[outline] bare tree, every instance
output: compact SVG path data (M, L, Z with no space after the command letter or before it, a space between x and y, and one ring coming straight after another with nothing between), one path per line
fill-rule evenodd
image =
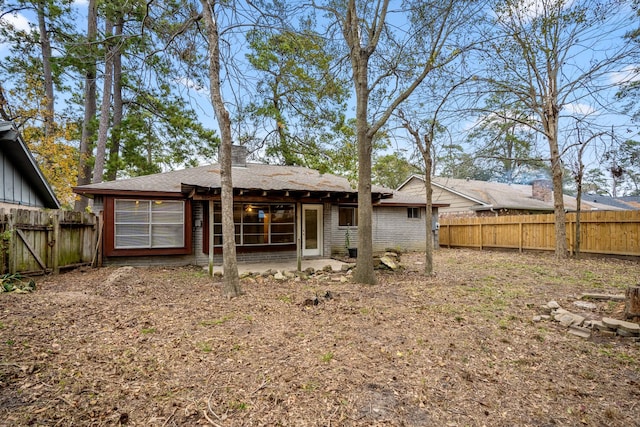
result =
M241 295L236 257L235 231L233 217L233 193L231 155L232 144L231 121L229 113L225 107L221 91L220 74L221 70L220 53L220 34L218 28L215 8L217 3L215 0L201 0L208 44L210 92L211 100L219 126L221 136L220 159L222 219L223 247L223 294L228 298L236 297Z
M608 77L611 72L621 70L637 47L621 39L620 32L632 25L636 18L627 2L614 0L508 0L497 4L491 28L496 31L484 58L491 65L489 81L493 84L496 91L510 93L516 101L531 111L531 117L520 122L540 133L547 140L553 185L553 196L555 219L556 257L568 257L563 192L563 156L566 151L562 145L561 124L563 109L576 108L587 103L602 108L609 103L602 98L605 91L613 86Z
M372 185L371 180L373 139L386 124L391 115L414 91L431 72L452 60L460 54L460 41L455 39L455 31L463 29L463 23L473 15L472 9L479 7L479 3L450 0L441 0L406 2L402 10L389 11L389 0L383 0L374 2L350 0L341 6L332 2L314 6L326 12L332 24L338 23L350 63L350 73L353 81L356 101L356 135L358 146L358 257L354 281L365 284L375 284L376 280L373 265L372 216ZM397 25L398 20L404 24Z

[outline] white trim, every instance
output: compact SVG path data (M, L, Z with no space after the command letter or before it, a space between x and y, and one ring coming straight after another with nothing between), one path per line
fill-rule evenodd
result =
M322 256L323 240L323 204L303 204L301 211L301 221L300 221L302 232L301 246L302 250L302 256ZM306 246L306 229L305 212L307 211L314 211L317 213L316 218L316 228L317 226L316 235L317 236L316 243L316 247L307 249Z

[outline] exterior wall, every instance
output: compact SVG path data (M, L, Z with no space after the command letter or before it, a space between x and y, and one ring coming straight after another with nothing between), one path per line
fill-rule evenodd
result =
M21 172L14 167L10 161L0 149L0 201L8 204L15 208L22 207L35 207L40 208L45 206L43 201L39 198L36 192L29 182L25 180Z
M374 253L384 252L388 248L395 248L405 251L420 251L425 249L425 231L424 208L421 208L420 218L407 218L407 207L384 207L376 206L373 212L373 231ZM209 256L203 252L203 207L202 202L193 202L192 207L192 254L186 255L151 256L129 257L110 257L104 259L103 265L163 266L196 265L206 267L209 262ZM338 205L333 205L326 203L323 210L323 226L324 230L323 247L323 257L346 254L345 238L348 229L351 242L358 242L358 232L357 227L343 227L338 225ZM242 253L237 254L238 262L244 262L296 260L296 251L266 251ZM217 252L214 256L214 265L222 265L222 255ZM101 205L101 201L96 199L94 207ZM437 208L433 211L437 218Z
M438 187L433 187L433 203L448 204L451 206L440 208L440 213L444 215L450 212L470 211L468 210L474 206L478 206L477 204L465 198L458 195L442 189Z
M426 245L426 238L425 209L421 208L420 218L407 218L407 207L392 207L376 206L373 210L372 226L373 230L373 253L382 253L388 248L395 248L404 251L423 251ZM351 243L358 241L358 232L357 227L338 226L338 206L334 204L331 208L332 215L331 222L331 255L346 255L345 238L348 229ZM434 229L438 211L434 208L434 222L432 226ZM435 242L437 248L437 238Z
M330 249L330 255L345 255L347 251L345 244L347 230L349 233L350 241L352 242L352 246L356 247L355 243L358 241L358 231L356 226L339 226L339 205L333 205L326 211L330 211L331 214L329 227L325 229L326 244L328 244Z
M423 180L413 177L398 191L409 194L419 196L425 196L425 184Z
M335 217L337 222L337 207L334 215L333 206L329 203L325 203L323 206L323 246L322 257L330 257L332 253L332 243L334 235L333 231L332 222L332 218Z
M407 207L376 207L373 211L373 248L374 252L383 252L387 248L395 248L405 251L417 251L424 250L426 243L426 238L425 209L421 207L420 218L407 218Z

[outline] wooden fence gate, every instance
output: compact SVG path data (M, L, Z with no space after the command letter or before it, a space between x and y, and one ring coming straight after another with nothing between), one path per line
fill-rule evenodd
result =
M93 263L97 249L99 222L96 216L88 213L56 210L45 211L39 210L12 209L8 212L4 209L0 209L0 273L42 274L51 272L58 273L61 268L72 268Z

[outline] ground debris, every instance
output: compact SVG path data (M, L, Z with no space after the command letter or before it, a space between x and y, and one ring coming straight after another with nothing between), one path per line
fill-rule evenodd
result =
M246 295L228 301L220 294L220 277L211 279L195 268L135 268L125 275L111 267L45 277L38 285L38 290L27 295L0 294L0 426L61 425L193 426L218 424L227 427L259 425L362 426L486 425L491 426L594 425L621 426L636 425L639 418L640 347L630 338L607 334L601 319L623 320L623 301L591 300L597 308L573 307L571 297L594 289L614 295L638 277L637 263L617 260L557 260L551 255L440 249L434 255L435 277L425 277L419 263L424 253L402 254L404 270L379 270L377 286L330 280L345 272L319 272L302 281L287 277L277 282L272 275L257 275L243 289ZM569 329L549 320L528 321L552 300L590 321L592 338L586 341L569 335Z

